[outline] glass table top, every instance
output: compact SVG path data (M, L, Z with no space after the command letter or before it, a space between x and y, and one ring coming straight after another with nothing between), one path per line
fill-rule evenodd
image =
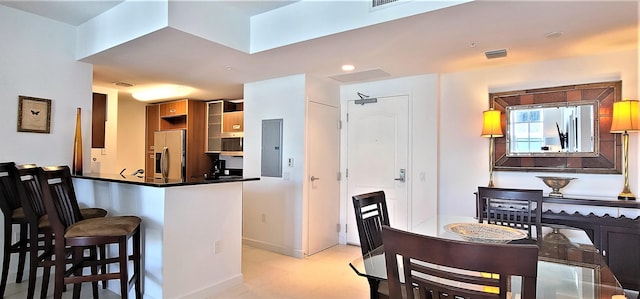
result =
M543 224L538 232L533 228L531 239L519 240L512 241L512 243L536 243L539 249L537 285L537 298L551 299L556 298L568 298L591 299L601 298L612 299L625 298L620 296L625 293L622 288L585 232L579 229L558 225L549 225ZM457 240L464 240L461 236L445 228L446 224L457 223L477 223L477 219L472 217L456 216L441 216L436 219L430 219L414 227L410 231L415 233ZM350 266L359 275L371 278L383 280L387 279L384 250L381 246L363 257L350 262Z

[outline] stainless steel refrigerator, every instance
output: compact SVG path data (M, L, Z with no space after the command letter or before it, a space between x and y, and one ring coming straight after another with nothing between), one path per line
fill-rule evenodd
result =
M170 131L159 131L154 133L155 168L154 178L167 179L183 179L185 176L186 161L185 152L185 130L172 130Z

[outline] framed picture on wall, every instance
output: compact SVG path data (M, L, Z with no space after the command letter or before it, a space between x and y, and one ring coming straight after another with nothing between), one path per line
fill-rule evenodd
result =
M51 100L24 96L19 96L17 131L20 132L50 133Z

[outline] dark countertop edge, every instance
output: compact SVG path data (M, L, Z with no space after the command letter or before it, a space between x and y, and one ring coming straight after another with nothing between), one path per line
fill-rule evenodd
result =
M543 197L543 203L548 203L567 204L574 205L597 206L606 207L629 208L640 208L640 201L632 200L605 199L597 199L575 198L563 197L565 198L555 197Z
M131 179L124 178L120 179L115 177L95 175L73 175L73 178L93 180L100 181L120 183L135 185L154 187L175 187L179 186L202 185L209 184L230 183L235 182L256 181L261 179L259 178L232 178L215 180L195 179L192 181L175 181L163 182L141 181L145 178L139 178L135 177Z

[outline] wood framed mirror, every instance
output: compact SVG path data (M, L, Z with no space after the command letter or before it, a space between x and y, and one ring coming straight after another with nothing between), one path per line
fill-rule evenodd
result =
M614 174L621 174L621 147L620 134L613 134L609 132L611 126L613 102L621 100L621 81L614 81L493 93L489 94L490 107L501 112L501 124L505 137L495 138L494 171L525 171ZM570 110L558 118L551 118L551 114L564 109ZM577 144L585 144L581 149ZM525 144L529 149L522 150ZM548 132L556 129L557 133ZM522 134L523 127L526 132ZM575 116L582 113L581 117ZM544 114L548 115L546 120Z

